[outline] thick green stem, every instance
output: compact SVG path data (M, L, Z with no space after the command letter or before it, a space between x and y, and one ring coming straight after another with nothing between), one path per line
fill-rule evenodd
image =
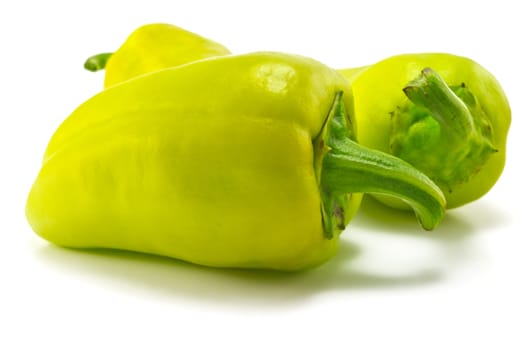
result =
M401 199L408 203L414 210L420 223L424 229L431 230L439 224L444 214L445 200L443 193L428 177L404 161L393 156L361 146L348 137L348 131L346 114L341 91L336 96L332 109L317 144L324 148L321 152L322 159L320 184L323 198L323 219L327 236L331 237L334 224L343 221L337 216L342 214L337 210L337 199L341 194L352 193L378 193L390 195Z
M414 209L421 224L425 229L430 230L436 227L442 218L445 201L442 193L436 185L427 177L407 163L395 157L376 151L368 149L348 139L326 154L323 163L323 178L325 186L329 193L376 193L392 195L405 201Z
M458 140L458 142L464 142L465 138L469 137L474 130L474 123L473 118L469 109L463 101L453 92L442 78L434 71L430 68L425 68L417 78L408 83L403 90L407 97L417 106L424 109L444 128L452 140Z
M443 191L452 192L456 185L467 182L472 176L478 172L492 154L496 151L493 145L493 130L490 120L480 106L475 95L468 88L464 83L456 86L448 86L438 73L429 68L425 68L417 78L409 82L403 90L410 101L398 107L392 114L391 123L390 146L392 154L408 162L427 175L440 186Z
M89 71L94 72L104 69L108 60L112 55L114 53L99 53L101 54L94 55L90 57L86 60L84 64L84 68Z

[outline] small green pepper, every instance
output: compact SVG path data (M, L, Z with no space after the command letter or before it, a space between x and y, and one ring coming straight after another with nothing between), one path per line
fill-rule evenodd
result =
M197 62L144 75L107 89L85 102L62 123L48 144L41 170L31 190L26 207L27 219L36 233L48 240L62 246L115 248L163 255L211 266L296 270L320 264L335 255L339 235L350 219L364 192L384 193L400 197L413 206L422 226L429 230L439 224L444 212L445 200L439 188L424 175L398 158L356 144L352 106L352 95L345 78L333 70L311 59L279 53L255 53L246 55L221 57Z
M448 208L458 207L478 199L490 190L501 174L505 163L506 140L511 118L510 106L500 85L488 71L470 59L448 54L409 54L392 57L370 66L339 71L350 81L355 100L355 115L359 132L359 141L364 145L402 158L429 176L445 193ZM394 207L406 207L402 202L382 196L375 196L382 201Z
M96 71L106 68L104 87L108 87L134 77L161 69L180 65L200 59L230 54L229 50L220 44L184 29L168 24L159 23L145 25L138 28L130 35L116 52L95 55L87 59L84 66L87 70Z

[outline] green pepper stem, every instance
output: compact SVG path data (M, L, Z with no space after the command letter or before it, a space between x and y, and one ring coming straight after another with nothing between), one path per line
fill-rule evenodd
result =
M449 87L439 74L430 68L425 68L417 78L409 82L403 90L406 95L415 105L424 109L443 127L448 131L447 135L454 138L460 142L464 142L465 138L471 135L474 130L474 123L472 115L469 109L465 104Z
M342 92L338 92L336 96L331 112L320 136L320 144L325 148L323 152L320 184L323 198L323 220L325 227L325 231L329 237L333 231L333 216L339 213L334 208L334 200L338 195L348 193L377 193L390 195L402 199L412 207L422 227L427 230L432 230L439 224L444 214L445 200L443 193L428 177L404 161L391 155L364 147L351 140L348 134L346 111L342 99Z
M112 55L114 53L102 53L91 56L87 59L84 64L84 68L89 71L94 72L104 69L108 60Z
M442 218L445 201L443 195L437 186L427 177L407 163L397 158L378 151L368 149L348 139L338 145L338 149L333 149L325 155L323 163L323 179L329 193L376 193L392 195L406 201L414 210L423 228L430 230L436 227Z
M493 134L491 122L477 101L476 97L463 83L449 87L439 74L429 68L425 68L417 78L409 82L403 90L408 98L407 104L396 109L392 114L391 123L390 146L392 154L408 162L427 175L440 186L443 191L452 192L456 185L468 182L481 168L495 151Z

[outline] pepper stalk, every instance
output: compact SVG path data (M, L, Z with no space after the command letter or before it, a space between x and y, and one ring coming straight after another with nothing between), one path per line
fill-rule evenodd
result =
M343 227L345 222L344 213L340 204L342 200L341 196L351 193L376 193L390 195L401 199L412 207L422 227L427 230L432 230L439 224L444 214L445 198L439 187L432 182L428 177L403 160L379 151L373 150L360 145L349 137L347 115L342 98L343 92L339 91L336 95L328 117L321 133L314 142L317 164L321 166L319 184L321 189L323 222L325 235L329 238L333 237L334 226Z
M448 86L438 73L430 68L425 68L417 78L409 82L403 90L409 101L392 114L392 131L390 143L393 154L403 159L428 175L443 189L452 192L452 188L456 185L467 182L472 176L478 172L492 154L497 151L494 145L492 124L475 97L464 83L456 86Z
M109 53L102 53L94 55L90 57L85 61L84 66L85 69L92 72L96 72L105 69L106 64L109 59L113 54L112 52L107 52Z

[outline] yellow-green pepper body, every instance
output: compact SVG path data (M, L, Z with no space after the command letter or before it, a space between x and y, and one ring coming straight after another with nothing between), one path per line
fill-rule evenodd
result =
M351 139L355 134L351 112L352 100L347 81L335 71L311 59L276 53L258 53L206 60L145 75L107 89L85 102L64 121L49 142L42 167L28 198L26 213L32 229L44 238L61 246L87 248L115 248L163 255L211 266L295 270L320 264L335 254L339 234L351 218L362 195L344 193L347 188L374 190L387 182L382 178L394 176L393 189L406 185L406 178L410 177L419 184L415 189L409 185L409 196L417 192L416 202L428 202L432 215L427 215L423 204L420 217L425 228L432 229L441 219L444 202L438 189L425 178L397 160L361 150ZM355 177L336 176L344 183L340 186L332 186L324 180L325 168L342 161L332 156L340 145L332 142L332 138L346 141L360 158L363 153L370 157L357 168ZM377 163L373 170L377 184L367 178L363 170ZM326 124L336 122L333 132ZM337 175L337 168L325 172ZM393 168L385 173L384 166Z
M399 156L424 172L440 186L445 194L448 208L454 208L478 199L491 189L504 169L506 140L511 118L509 104L501 87L493 76L478 64L467 58L446 54L406 54L392 57L370 66L353 69L339 70L350 81L355 102L355 115L359 130L358 139L363 145ZM446 122L436 122L427 109L423 108L416 109L404 90L427 67L438 73L459 98L458 105L465 104L472 115L470 128L477 134L475 142L456 142L447 138L455 132L456 124L447 128ZM397 207L404 207L404 203L382 196L376 196L387 204ZM457 137L467 141L472 136L459 132ZM451 159L445 159L449 154ZM465 169L461 169L465 163Z
M212 62L208 65L193 65L181 70L169 70L107 90L88 101L73 113L56 132L47 149L43 167L33 188L28 203L28 217L35 231L47 239L60 245L76 247L114 247L171 256L205 265L261 267L291 269L318 264L335 253L338 241L324 239L321 216L319 191L313 165L312 139L320 130L331 105L336 90L347 90L346 81L329 69L298 58L290 63L278 55L254 55L240 59ZM218 75L219 70L240 73Z
M141 26L131 33L121 47L110 56L105 66L106 71L104 83L104 87L108 87L135 77L158 70L176 66L206 58L230 54L229 50L221 44L186 30L170 24L157 23Z

